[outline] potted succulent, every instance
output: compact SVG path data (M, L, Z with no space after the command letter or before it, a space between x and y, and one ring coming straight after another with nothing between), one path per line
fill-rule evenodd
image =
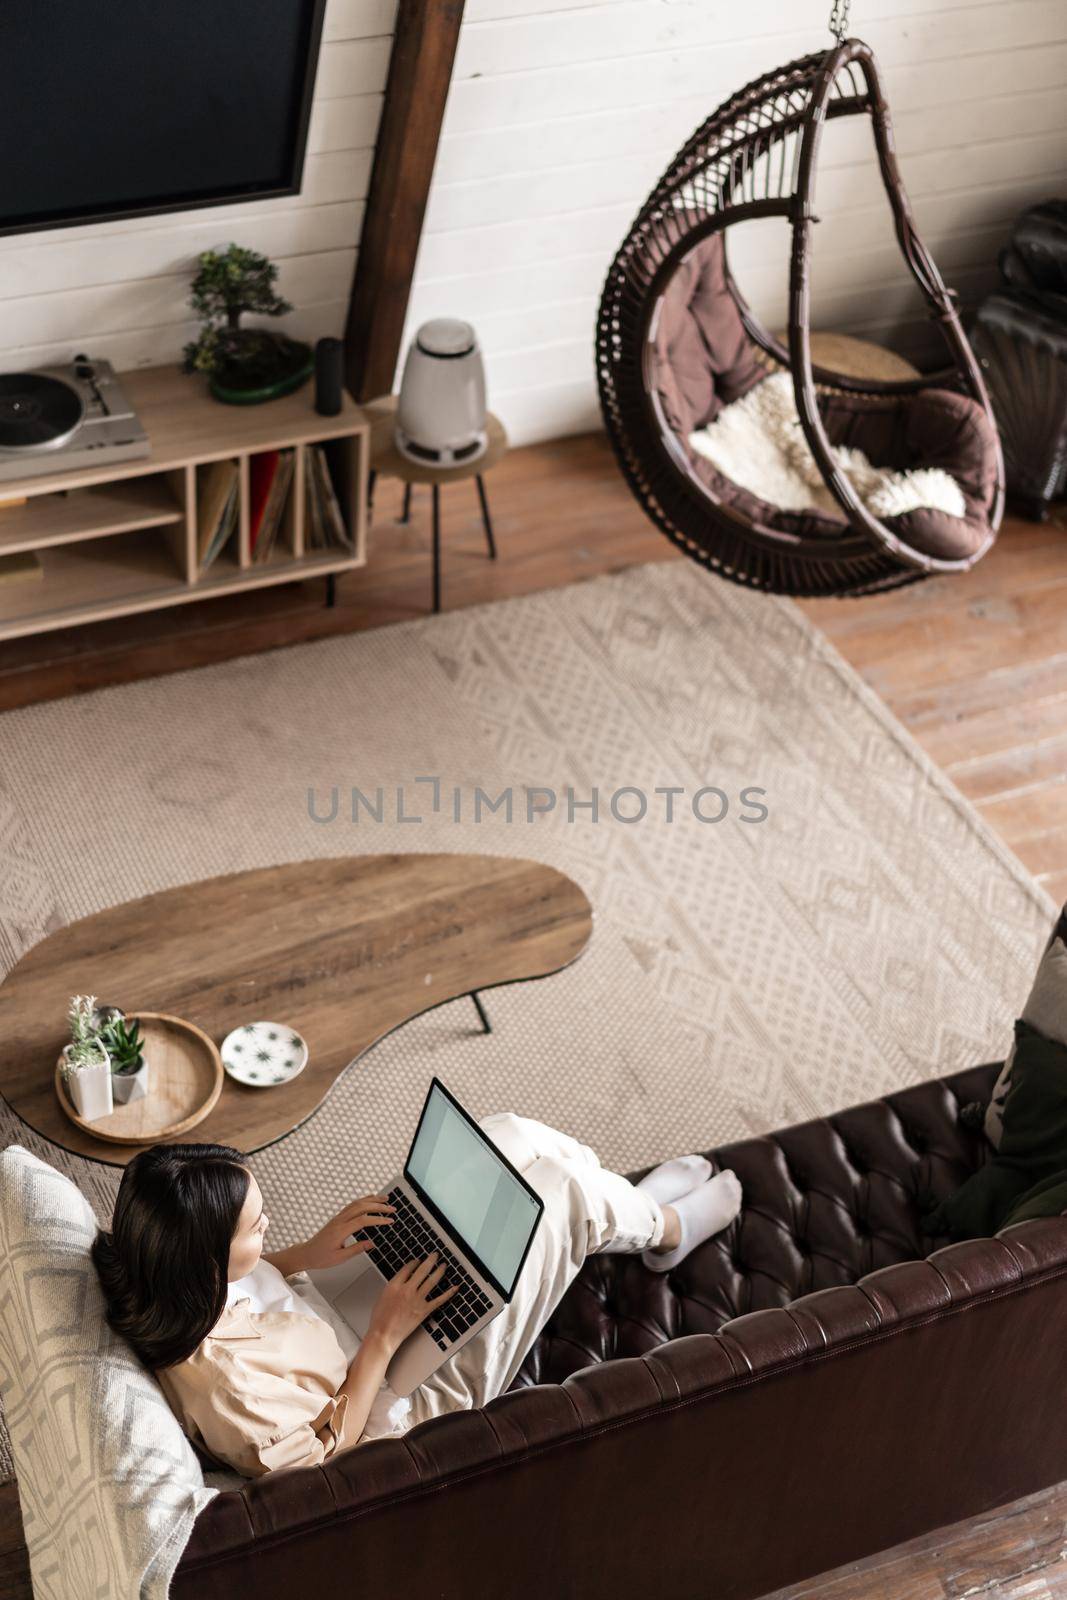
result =
M86 1120L95 1120L110 1114L113 1108L111 1061L106 1047L100 1038L94 1019L96 1001L94 996L76 996L71 999L68 1012L71 1038L62 1051L60 1071L76 1111Z
M277 317L293 309L291 305L274 291L277 267L259 253L231 244L225 251L205 251L198 256L199 269L192 283L190 302L203 324L199 338L184 348L183 371L207 374L210 391L217 399L234 404L255 404L290 393L307 380L314 367L311 346L267 329L241 327L241 315Z
M144 1039L136 1019L129 1021L117 1007L104 1007L98 1013L99 1037L109 1054L113 1099L116 1104L125 1104L145 1097L148 1090L148 1063L143 1053Z

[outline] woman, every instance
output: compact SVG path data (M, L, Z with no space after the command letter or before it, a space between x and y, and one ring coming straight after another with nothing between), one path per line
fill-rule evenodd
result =
M381 1194L368 1194L350 1203L307 1241L265 1256L262 1245L269 1223L257 1182L236 1148L209 1144L157 1145L139 1153L124 1170L110 1233L99 1232L91 1251L106 1299L108 1321L155 1374L188 1436L208 1455L250 1477L285 1466L316 1464L361 1442L395 1433L450 1410L478 1407L508 1388L544 1323L590 1252L641 1252L649 1269L666 1272L738 1215L741 1187L731 1170L713 1176L707 1159L692 1154L661 1164L636 1185L603 1167L590 1147L542 1123L508 1112L484 1117L479 1124L545 1200L545 1210L509 1305L409 1396L396 1396L384 1380L391 1355L413 1330L454 1292L433 1256L409 1264L383 1288L367 1335L361 1340L304 1274L337 1264L374 1245L348 1240L356 1230L389 1227L393 1209Z

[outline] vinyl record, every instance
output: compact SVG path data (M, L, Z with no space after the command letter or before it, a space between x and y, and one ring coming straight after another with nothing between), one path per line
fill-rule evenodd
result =
M58 378L34 371L0 375L0 451L17 451L53 448L68 440L82 421L85 409L83 400L72 386Z

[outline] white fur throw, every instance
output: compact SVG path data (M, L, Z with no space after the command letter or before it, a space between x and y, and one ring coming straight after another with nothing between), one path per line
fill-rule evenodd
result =
M724 407L711 424L690 434L688 443L734 483L775 506L788 511L820 510L842 515L839 507L825 484L805 438L796 409L791 374L780 371L767 377L740 399ZM903 471L874 467L861 450L837 445L832 456L867 509L880 519L922 508L936 509L958 518L965 515L965 502L959 485L947 472L938 468Z

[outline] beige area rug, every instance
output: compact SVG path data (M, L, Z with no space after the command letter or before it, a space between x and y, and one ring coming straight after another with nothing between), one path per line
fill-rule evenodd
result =
M454 1001L386 1038L342 1079L315 1118L252 1162L272 1216L272 1244L284 1244L397 1169L431 1073L437 1073L478 1115L507 1107L575 1132L620 1170L821 1114L951 1069L1002 1056L1054 911L1050 901L794 605L734 588L683 561L655 564L548 593L332 639L0 716L0 959L4 971L50 928L128 898L215 874L310 857L397 850L501 853L543 859L572 874L595 904L595 935L580 960L560 975L487 993L494 1033L482 1036L470 1001ZM46 1145L0 1108L0 1142L19 1141L73 1176L106 1220L119 1174ZM730 807L721 823L698 821L692 801L703 785L721 789ZM510 786L515 810L471 818L476 787L495 799ZM383 821L351 820L351 788L383 801ZM556 792L556 809L526 821L527 786ZM742 823L741 789L764 789L765 821ZM568 785L579 803L599 790L600 818L566 806ZM715 817L723 801L705 794L698 807ZM666 786L681 790L666 821ZM130 1007L136 996L100 997Z

